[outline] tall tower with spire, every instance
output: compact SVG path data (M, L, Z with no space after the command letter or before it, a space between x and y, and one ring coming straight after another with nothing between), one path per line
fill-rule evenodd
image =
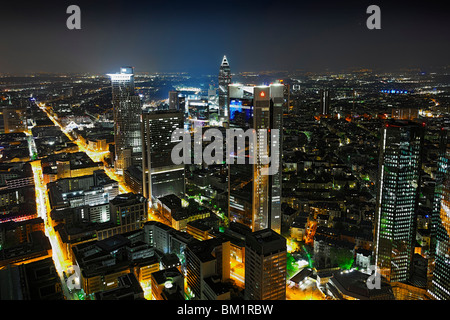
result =
M231 82L231 72L229 63L225 55L224 55L219 71L218 81L219 85L219 114L222 115L227 116L228 86Z

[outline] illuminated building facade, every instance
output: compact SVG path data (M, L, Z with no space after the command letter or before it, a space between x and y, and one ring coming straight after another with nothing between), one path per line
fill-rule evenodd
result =
M59 180L47 184L49 201L51 209L69 207L73 208L86 205L94 206L95 205L106 203L115 198L119 193L118 182L109 178L103 170L98 170L92 175L87 175L79 177L59 179Z
M390 120L382 127L381 144L379 163L378 189L375 218L374 241L374 249L375 263L381 274L390 282L397 282L409 280L415 243L416 215L418 203L421 161L424 131L423 125L409 121L400 121Z
M413 120L419 118L419 109L417 108L400 108L396 109L393 109L391 118L401 120Z
M10 105L3 108L2 113L3 113L4 127L4 133L25 132L27 129L27 119L26 114L27 112L26 107L14 107Z
M141 103L140 98L135 92L133 67L122 67L119 73L107 75L111 77L112 91L112 97L114 120L115 161L115 167L117 172L121 173L131 165L139 165L142 158L141 133L140 135L141 124Z
M0 223L11 221L17 222L32 219L37 217L35 190L35 186L26 186L22 187L4 188L0 190Z
M224 55L219 71L218 81L219 85L219 114L221 115L225 115L226 117L228 110L227 111L228 92L228 85L231 84L231 71L229 63L226 57Z
M126 185L127 185L131 192L138 194L143 194L142 177L142 170L141 166L129 166L124 172L124 180Z
M228 109L230 129L243 129L245 133L250 129L256 130L255 150L250 150L251 144L248 138L240 136L233 140L235 153L227 156L234 158L245 157L245 164L233 163L228 164L228 189L229 205L228 212L230 220L246 225L254 231L270 228L279 233L281 229L281 170L276 167L274 174L262 174L270 166L274 167L274 159L278 157L281 164L282 136L282 115L284 100L284 85L276 83L269 86L246 86L235 84L229 85L229 102ZM236 141L241 138L245 139L245 151L241 148ZM265 164L262 160L265 154L271 157L271 164ZM279 136L278 142L274 138L274 129L278 130ZM256 158L251 164L250 159L252 152ZM262 136L261 132L265 132L267 139Z
M11 221L4 223L0 223L0 248L4 248L8 242L13 243L23 243L29 241L31 233L37 231L45 232L44 227L44 222L42 218L39 217L37 218L17 222Z
M73 263L79 266L81 273L80 284L86 295L116 288L120 286L119 278L132 272L139 280L139 275L147 266L153 270L155 263L154 254L154 250L150 245L134 240L144 234L139 231L135 233L128 232L114 235L99 241L93 240L78 244L72 247L73 257ZM95 251L95 258L91 255Z
M320 97L320 114L325 115L331 114L330 113L330 94L329 90L323 89L319 91Z
M110 208L111 221L117 225L123 226L127 226L127 231L132 231L140 228L147 219L147 211L148 207L146 199L141 195L130 193L122 194L117 196L109 202Z
M448 129L441 131L440 151L437 170L435 192L435 200L432 215L431 240L430 252L431 256L429 259L429 278L431 278L431 285L429 289L430 293L437 299L444 300L450 300L450 258L449 260L450 247L450 172L448 168L450 157L450 135Z
M179 142L171 142L171 134L177 129L182 129L184 118L182 111L174 110L167 111L144 112L142 115L142 130L141 128L143 146L142 163L142 170L143 178L142 183L143 195L150 200L155 199L170 194L183 194L185 185L184 176L184 164L174 165L171 159L171 154L173 147Z
M264 229L247 235L245 249L245 290L244 299L249 300L286 300L287 247L285 238L270 229Z
M230 241L218 238L214 238L203 241L195 241L188 244L185 251L186 263L186 274L187 284L195 299L205 300L205 284L204 280L209 277L216 275L223 281L230 279Z

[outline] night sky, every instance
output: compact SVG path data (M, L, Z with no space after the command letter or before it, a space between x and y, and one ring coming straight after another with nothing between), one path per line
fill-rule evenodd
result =
M0 49L0 73L61 72L84 72L101 73L116 72L121 65L133 65L136 72L184 72L216 74L223 55L227 55L233 72L271 70L281 70L338 71L353 67L371 68L382 71L413 67L425 68L449 65L448 60L450 49L450 24L444 2L430 1L401 1L394 4L390 1L303 1L299 0L273 1L220 0L198 1L108 1L102 0L82 1L60 1L35 1L27 4L20 1L1 2L0 11L1 44ZM70 30L66 28L67 13L65 8L76 3L81 9L81 30ZM381 30L369 30L366 26L367 15L366 10L371 3L381 7Z

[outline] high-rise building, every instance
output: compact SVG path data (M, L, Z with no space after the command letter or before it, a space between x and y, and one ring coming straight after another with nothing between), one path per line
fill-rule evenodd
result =
M279 139L277 145L270 146L270 152L273 152L274 154L269 153L272 158L272 166L274 157L279 158L279 167L275 173L269 175L269 216L270 222L269 227L273 230L279 233L281 232L281 213L282 179L282 152L283 148L282 144L283 140L282 136L283 128L282 122L283 118L283 109L287 99L290 97L286 93L286 85L278 84L273 84L269 86L270 90L270 96L271 100L270 107L270 123L269 134L272 129L278 129L279 135ZM270 143L273 143L272 138Z
M279 233L281 228L281 168L274 168L274 160L278 158L281 164L282 117L284 98L283 94L284 86L280 84L272 84L268 86L245 86L233 83L229 88L229 129L255 130L256 142L252 145L246 137L238 137L233 141L235 153L227 156L234 158L245 158L245 164L239 164L236 160L228 165L228 190L229 204L228 213L230 220L246 225L254 231L269 228ZM236 140L245 138L245 148L241 148ZM269 155L272 163L268 164L263 161L264 155ZM270 166L275 170L270 174L263 174ZM278 141L275 139L278 131Z
M170 194L174 194L178 195L184 193L184 164L175 165L171 159L171 154L173 147L179 142L171 142L171 135L177 129L182 129L184 125L184 116L183 111L175 110L170 110L166 111L158 111L148 112L144 111L142 115L142 141L143 151L142 155L143 191L144 196L149 200L154 199Z
M289 84L284 84L284 98L283 109L283 113L290 113L290 109L291 91L291 85Z
M121 173L132 165L140 165L142 160L142 155L141 136L140 132L141 126L141 104L140 97L135 92L133 67L122 67L119 73L107 75L111 78L112 90L112 99L114 119L115 164L114 165L117 172Z
M224 55L219 71L218 82L219 86L218 90L219 98L219 115L227 116L228 89L228 85L231 84L231 71L229 63L226 57Z
M407 281L410 276L415 243L416 216L420 186L420 174L424 129L422 125L411 121L400 121L392 120L385 123L382 129L380 154L379 159L379 171L377 185L378 190L376 204L374 238L374 251L375 263L381 274L389 282L396 282Z
M450 132L447 128L441 131L440 150L436 175L435 196L432 213L431 232L430 254L428 267L429 269L429 291L434 298L441 300L450 300L450 261L449 257L450 247L450 174L449 166L450 156Z
M329 90L326 90L322 89L319 91L320 97L320 114L325 115L329 115L330 113L330 94Z
M247 235L245 242L245 290L244 299L249 300L286 300L286 282L287 252L286 239L270 229L264 229Z
M169 91L169 110L179 110L179 100L178 91Z

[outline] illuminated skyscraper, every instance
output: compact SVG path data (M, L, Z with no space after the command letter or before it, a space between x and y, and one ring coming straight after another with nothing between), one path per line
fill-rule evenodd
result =
M390 282L408 281L411 271L412 259L414 252L416 230L416 214L418 205L420 173L424 130L422 125L409 121L388 121L382 129L379 165L378 188L375 218L374 241L374 249L375 263L381 274Z
M230 129L241 129L245 132L254 128L256 134L253 142L254 150L249 140L244 136L240 135L233 141L235 152L231 156L235 158L245 158L245 164L239 164L236 160L228 165L228 179L229 205L228 212L230 220L246 225L254 231L269 228L279 233L281 228L281 168L276 168L274 174L264 174L265 170L275 165L274 159L278 159L281 164L282 120L282 115L284 99L284 86L280 84L272 84L268 86L245 86L237 84L229 85L229 100L228 109ZM265 154L271 156L271 163L267 164L262 161ZM245 139L245 148L239 147L238 139ZM267 136L264 140L263 131ZM278 133L278 141L275 139ZM252 159L253 155L257 159Z
M184 193L184 164L174 165L171 159L171 153L173 148L178 142L171 142L171 133L177 129L182 129L184 124L184 117L183 110L169 110L167 111L158 111L148 112L144 111L142 115L142 134L143 152L142 156L143 180L143 194L148 199L161 197L170 194L177 194Z
M429 264L429 278L431 281L429 288L430 293L437 299L444 300L450 300L450 172L449 168L450 156L450 131L447 129L441 131L440 151L436 176L435 198L432 215L431 238Z
M286 300L286 295L287 249L286 244L286 239L282 236L269 229L264 229L247 235L245 242L245 290L244 299L249 300Z
M112 97L114 120L115 161L115 168L117 172L121 173L132 165L141 165L142 157L141 136L140 132L141 112L141 105L140 98L135 92L133 67L122 67L119 74L107 74L110 76L112 85Z
M323 89L319 91L320 97L320 114L325 115L331 114L330 113L330 94L329 90L323 90Z
M224 55L219 71L218 81L219 85L219 114L227 116L227 112L228 90L228 85L231 84L231 73L230 66L226 57Z

